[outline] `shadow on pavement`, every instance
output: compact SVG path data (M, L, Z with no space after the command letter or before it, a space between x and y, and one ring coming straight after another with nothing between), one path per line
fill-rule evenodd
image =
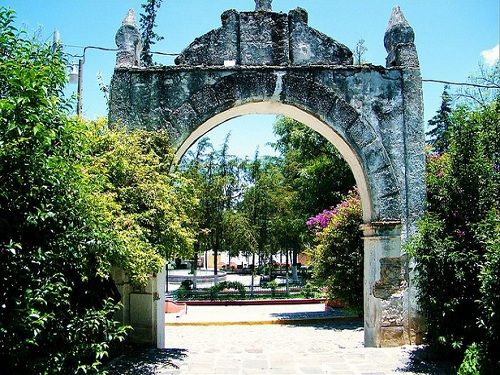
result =
M430 353L427 347L423 346L419 346L409 349L410 359L406 366L397 370L402 372L419 373L433 375L447 375L456 374L456 370L450 361L440 360Z
M288 326L292 326L311 327L320 330L333 330L331 331L340 330L347 330L358 331L364 329L362 320L357 320L350 322L317 322L304 320L297 322L290 322L284 325Z
M187 349L166 349L144 348L130 348L126 352L113 360L104 368L109 375L152 375L157 374L159 370L177 369L182 362L188 355Z

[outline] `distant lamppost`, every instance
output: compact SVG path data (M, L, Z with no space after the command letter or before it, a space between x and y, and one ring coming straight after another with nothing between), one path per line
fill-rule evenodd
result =
M78 64L72 64L70 67L69 79L70 83L77 83L77 103L76 112L78 116L82 116L83 102L83 70L85 62L85 54L88 49L117 52L117 58L115 67L129 67L140 66L140 56L142 49L142 44L141 35L137 27L134 9L130 9L116 35L115 40L118 48L108 48L93 46L63 45L67 47L83 49L82 55L76 55L66 54L78 59ZM53 49L55 50L61 46L59 31L55 31L53 35ZM149 51L150 54L154 54L166 56L178 56L180 53L170 53ZM264 11L269 9L272 0L258 0L265 2L262 6Z
M84 46L66 45L67 47L78 48L84 49L82 55L69 55L78 59L78 64L71 64L71 70L69 74L69 82L73 84L77 84L77 102L76 113L79 118L82 114L83 104L83 70L85 62L86 52L89 49L99 50L106 51L118 51L118 49L107 48L94 46ZM53 37L53 47L54 49L61 45L60 38L60 33L57 31L55 31Z
M71 71L69 75L69 79L70 83L77 84L77 101L76 114L80 117L82 113L83 99L83 68L85 56L85 48L84 50L84 54L79 58L78 63L71 66Z
M83 54L74 56L78 58L78 64L73 64L71 67L71 71L69 75L69 79L71 83L77 83L77 105L76 112L77 116L81 116L83 108L83 70L85 62L86 51L90 49L104 51L113 51L115 52L119 50L115 48L107 48L95 46L76 46L68 45L68 47L74 47L83 49Z

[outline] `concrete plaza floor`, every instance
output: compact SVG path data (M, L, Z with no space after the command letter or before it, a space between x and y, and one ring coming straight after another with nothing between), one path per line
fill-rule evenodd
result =
M172 374L332 374L342 375L427 374L452 374L447 364L437 365L427 362L424 348L416 346L409 346L398 348L364 348L363 343L363 327L361 321L343 322L328 320L321 323L313 320L309 323L303 319L310 314L321 313L320 306L310 305L286 305L284 306L248 306L188 307L187 315L167 319L187 322L186 318L190 316L194 324L196 315L207 322L225 322L229 324L214 324L192 325L173 324L166 326L166 349L145 349L133 351L112 362L108 369L110 375L125 374L163 375ZM291 315L299 314L303 320L297 323L279 324L234 324L239 321L263 321Z
M340 309L333 309L326 311L324 303L317 303L313 304L270 305L234 306L187 306L186 311L173 314L166 314L166 326L191 325L245 325L268 324L279 324L309 322L309 323L316 322L320 323L333 320L340 322L358 320L356 317Z

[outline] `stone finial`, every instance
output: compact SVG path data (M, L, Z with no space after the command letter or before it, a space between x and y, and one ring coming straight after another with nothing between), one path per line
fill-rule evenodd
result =
M130 9L127 14L122 23L122 25L117 32L115 39L116 44L119 49L117 53L116 67L131 67L140 65L140 55L142 48L142 42L141 35L137 27L135 13L133 9Z
M402 25L409 26L409 24L399 6L395 6L392 11L392 12L387 29L388 30L397 25Z
M272 0L255 0L256 5L255 10L256 11L272 11Z
M125 18L123 19L122 24L123 25L127 25L135 27L137 27L136 18L135 12L134 9L129 9L127 14Z
M393 8L392 12L384 38L384 44L387 51L388 52L392 51L398 44L413 43L415 38L414 32L412 28L406 19L404 15L399 6Z
M413 28L409 24L399 6L393 7L393 9L384 38L384 45L388 54L386 61L387 67L401 66L412 67L419 67L418 57L414 43L415 36Z

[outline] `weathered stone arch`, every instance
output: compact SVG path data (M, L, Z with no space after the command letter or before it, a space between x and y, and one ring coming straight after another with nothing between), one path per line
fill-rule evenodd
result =
M400 221L400 207L398 185L387 154L382 143L369 124L358 118L348 125L331 120L344 116L345 112L337 107L334 114L325 119L318 118L313 112L306 110L308 105L286 104L281 101L250 101L242 100L227 109L225 105L211 107L209 115L200 116L200 124L194 124L190 130L188 137L182 136L178 137L177 156L178 161L193 143L209 131L224 122L233 118L249 114L281 114L295 119L305 124L325 137L339 150L350 166L360 191L363 207L363 219L367 223L374 221L389 220ZM365 134L354 138L348 135L357 132ZM184 119L179 119L180 123Z
M365 346L386 346L411 342L416 334L412 279L412 264L400 246L415 229L416 220L422 215L425 199L424 176L424 145L421 82L413 31L398 8L393 11L384 41L388 54L386 67L369 65L352 65L352 54L347 47L308 26L308 16L304 9L296 9L287 14L272 12L270 0L259 0L254 12L225 11L222 17L222 26L198 38L176 58L177 66L157 66L146 68L136 66L138 46L130 22L119 30L118 35L124 50L119 52L111 89L110 124L123 123L129 128L167 129L178 149L178 157L182 156L191 144L210 129L233 117L251 113L274 113L287 115L300 121L317 131L333 143L351 166L362 196L364 218L365 264L364 293L365 315Z

